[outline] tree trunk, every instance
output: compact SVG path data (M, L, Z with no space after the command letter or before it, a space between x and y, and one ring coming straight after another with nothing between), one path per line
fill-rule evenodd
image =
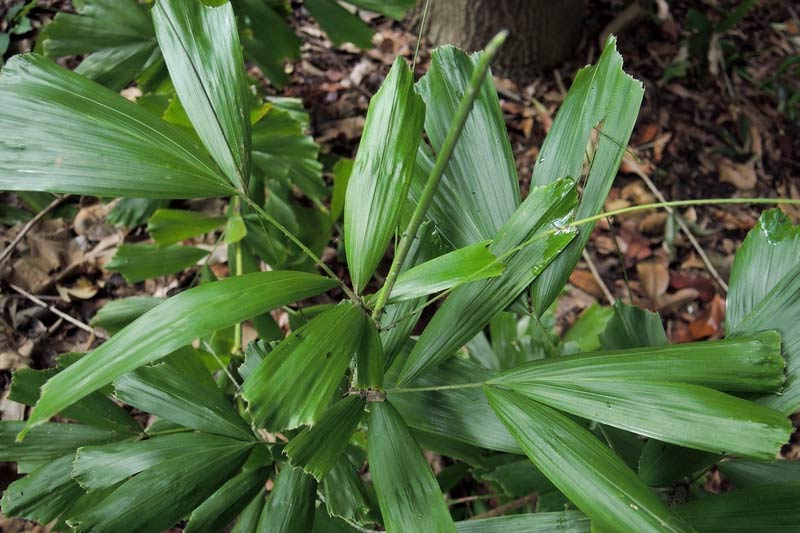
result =
M585 11L585 0L430 0L425 34L432 45L453 44L469 51L481 50L492 36L502 29L508 29L511 33L493 64L493 70L511 78L520 83L528 83L538 71L558 65L573 53L581 38ZM424 0L419 4L424 7Z

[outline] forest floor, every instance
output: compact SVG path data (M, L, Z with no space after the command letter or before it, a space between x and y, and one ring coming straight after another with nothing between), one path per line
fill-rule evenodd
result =
M620 17L627 1L593 0L582 44L569 62L522 87L506 77L495 77L515 156L522 190L526 193L538 149L578 68L598 59L601 35L613 28L627 72L643 82L646 94L628 153L606 203L606 210L667 199L775 196L800 198L800 16L784 1L763 2L723 35L705 35L693 29L704 23L691 11L696 9L711 27L725 20L724 1L652 1L659 13L629 12ZM599 223L558 309L559 325L565 330L586 307L620 298L658 311L664 319L670 341L679 342L722 337L725 308L725 285L736 249L756 221L762 208L742 206L684 208L678 212L700 245L695 248L665 211L644 212ZM141 229L127 233L104 222L106 207L87 197L62 213L35 226L1 268L0 323L0 390L7 391L12 369L51 366L56 353L89 349L100 340L8 287L10 282L80 322L88 323L99 307L111 299L138 294L165 295L188 283L188 273L132 285L101 267L119 243L141 236ZM356 151L368 103L397 55L412 60L417 38L412 28L378 17L370 20L377 29L374 49L364 52L349 46L335 48L301 7L295 6L294 26L304 42L302 58L291 66L292 83L280 94L301 97L311 115L311 133L326 153L351 158ZM0 398L2 419L22 418L19 406ZM416 67L418 77L427 71L430 47L423 41ZM21 227L0 228L0 249L7 247ZM36 27L14 43L21 52L32 47ZM0 487L13 480L13 471L0 471ZM800 208L784 209L795 223L800 223ZM0 532L21 526L0 521ZM791 458L800 457L797 446L784 451ZM51 7L69 9L69 2L53 1ZM13 195L2 194L0 202L14 203Z
M644 83L645 97L628 153L606 203L606 210L659 201L659 193L669 200L736 197L800 197L800 68L776 74L800 54L800 21L787 2L763 2L714 45L706 57L687 57L685 75L678 76L673 65L692 34L686 19L690 8L698 9L714 23L727 16L700 2L670 2L660 21L643 11L620 26L623 1L592 1L584 40L570 61L554 71L543 73L532 83L523 87L508 78L495 78L516 161L522 191L526 194L538 150L577 70L598 59L601 36L614 28L626 71ZM722 337L726 289L707 268L699 252L679 230L664 210L638 213L598 224L587 250L597 276L584 260L571 278L572 289L558 312L565 328L590 304L620 298L661 312L672 343ZM305 42L303 59L296 65L287 94L301 97L310 108L315 137L333 154L348 155L355 153L370 95L376 91L397 54L413 59L417 34L389 20L379 24L374 49L364 54L354 49L333 49L311 21L300 19L299 28ZM727 206L679 210L723 284L728 278L734 252L761 212L761 207ZM415 72L420 77L428 70L429 48L423 40ZM800 222L800 209L785 208L794 222ZM648 188L649 180L658 192Z

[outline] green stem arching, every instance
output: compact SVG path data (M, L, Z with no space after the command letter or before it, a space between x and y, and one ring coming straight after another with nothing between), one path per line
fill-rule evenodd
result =
M265 220L272 225L282 233L290 240L305 254L315 262L324 272L329 277L337 282L349 299L359 304L359 299L350 289L318 256L305 245L302 241L255 202L245 195L240 197L261 216Z
M400 269L410 249L411 245L422 222L443 174L466 122L492 60L508 35L508 31L500 31L487 45L471 77L469 87L461 99L449 129L421 195L395 253L390 269L384 284L378 294L375 306L372 313L373 321L378 322L399 274Z
M577 227L594 222L602 218L657 208L672 207L681 207L697 205L746 204L769 204L800 205L800 200L794 199L768 198L731 198L729 199L707 199L679 200L638 205L605 212L592 216L570 222L559 228L552 228L536 235L500 256L497 260L502 261L513 254L539 240L570 227ZM416 308L408 314L381 329L387 330L412 317L429 305L443 298L460 286L462 282L440 293ZM480 274L483 269L476 272L476 276Z
M403 393L424 392L433 391L449 390L469 388L476 388L484 385L487 382L475 382L471 383L455 384L447 385L411 388L404 388L406 387L388 389L385 391L387 394L392 393L398 394Z

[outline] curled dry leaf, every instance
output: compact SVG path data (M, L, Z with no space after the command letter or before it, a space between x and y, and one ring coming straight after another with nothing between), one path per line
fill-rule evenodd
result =
M705 268L705 266L701 259L696 255L694 251L690 251L687 255L686 259L681 263L681 269L687 270L688 269L701 269Z
M718 295L715 295L709 307L701 316L694 320L689 325L689 332L694 340L717 336L722 334L722 326L724 322L725 314L725 300Z
M657 235L663 233L666 222L669 216L669 214L664 211L659 211L655 212L652 212L646 215L639 223L639 230L650 235Z
M28 233L15 251L18 256L10 265L6 264L2 272L2 279L35 294L41 292L66 273L70 271L83 262L83 254L77 241L73 238L69 229L63 219L51 219L40 222L33 230Z
M34 347L34 341L31 339L25 339L22 343L15 347L4 341L0 346L0 370L15 370L21 368L27 367Z
M677 272L672 274L670 281L670 286L675 289L679 290L687 288L695 289L699 298L705 302L710 301L716 293L716 288L713 281L708 277L703 275L685 272Z
M720 181L730 184L740 190L752 190L757 185L757 178L753 162L749 162L744 164L735 163L727 159L722 159L718 164L718 168Z
M778 191L781 197L795 199L800 199L800 191L796 183L788 181L778 186ZM791 219L794 224L800 223L800 206L785 204L783 204L778 207Z
M649 298L653 306L655 306L659 298L666 293L669 283L669 274L666 261L662 260L651 260L637 263L636 268L643 290Z
M655 162L660 162L663 156L664 149L666 148L669 142L672 138L672 132L665 132L658 137L653 143L653 158Z
M643 260L652 256L652 251L650 247L650 243L638 230L634 222L623 224L619 231L619 240L623 240L626 244L625 248L620 248L626 260L626 265L631 266L634 262Z
M677 311L687 304L695 300L699 297L699 292L693 288L683 288L674 293L664 294L657 299L656 306L658 310L664 313Z
M604 296L603 290L591 272L584 270L575 269L569 277L569 283L591 295L599 300L603 300Z
M79 278L70 287L59 285L56 286L60 298L65 301L70 301L71 297L85 300L90 299L96 295L99 289L92 281L83 276Z

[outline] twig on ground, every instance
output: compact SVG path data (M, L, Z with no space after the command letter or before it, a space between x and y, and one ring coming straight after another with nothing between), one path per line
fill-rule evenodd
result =
M451 499L447 500L448 507L480 500L496 498L499 496L496 494L478 494L476 495L472 495L459 498Z
M728 286L711 262L709 258L687 225L679 215L674 217L679 226L690 242L708 271L725 293L728 291ZM638 175L660 202L666 202L667 200L646 173L635 167L634 172ZM673 208L669 207L664 208L671 216L675 213Z
M101 331L97 330L73 317L61 311L54 306L48 304L36 296L29 293L23 289L13 284L8 284L11 288L35 304L39 306L47 309L59 317L81 329L90 333L99 338L106 339L109 337Z
M613 305L615 300L607 285L601 277L591 256L585 248L582 253L583 258L587 265L590 271L601 288L610 306Z
M537 493L532 493L520 498L499 506L484 513L478 514L468 519L473 520L496 517L517 509L529 504L534 505L537 499Z
M38 213L29 221L25 224L13 240L0 254L0 266L8 258L19 243L33 227L38 222L51 211L69 197L71 195L64 195L55 199Z

